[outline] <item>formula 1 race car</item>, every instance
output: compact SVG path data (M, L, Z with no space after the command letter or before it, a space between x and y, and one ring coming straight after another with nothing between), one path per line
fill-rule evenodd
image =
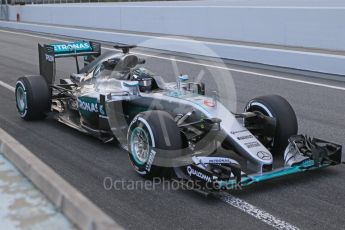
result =
M243 186L295 173L322 168L341 163L342 146L326 141L297 134L298 130L296 115L289 103L283 97L276 95L261 96L249 101L243 112L237 113L230 111L215 97L205 96L205 85L201 82L190 82L187 75L176 76L176 81L168 82L144 67L145 61L129 51L135 46L121 45L113 46L123 52L109 52L101 55L101 45L95 42L77 41L76 42L45 45L38 44L40 75L34 76L25 76L18 79L15 92L17 109L21 117L25 120L42 119L49 116L80 131L94 136L105 142L116 140L120 146L128 151L130 160L136 172L148 178L157 177L168 177L177 178L181 181L199 183L202 189L214 190L231 189L237 186ZM56 60L63 57L75 57L77 72L55 83L56 67ZM84 57L84 66L80 70L79 63Z

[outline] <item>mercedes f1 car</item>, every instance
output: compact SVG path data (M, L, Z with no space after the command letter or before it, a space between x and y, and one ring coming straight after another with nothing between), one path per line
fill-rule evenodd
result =
M297 134L298 128L295 112L285 99L277 95L260 96L249 101L243 112L237 113L230 111L215 97L206 96L203 82L191 82L186 75L176 76L176 80L168 82L144 67L145 61L129 51L135 46L119 45L113 47L123 51L101 54L100 43L84 41L75 42L44 45L38 45L40 74L36 76L25 76L18 79L15 90L16 104L19 114L25 120L42 119L49 116L64 124L83 132L94 136L105 142L115 140L128 152L130 160L136 172L148 178L160 176L177 178L181 181L200 182L204 188L215 189L231 189L237 186L246 186L254 183L304 171L318 169L341 163L342 146L319 139ZM77 72L61 79L56 84L56 60L65 57L75 58ZM84 57L84 68L78 67Z

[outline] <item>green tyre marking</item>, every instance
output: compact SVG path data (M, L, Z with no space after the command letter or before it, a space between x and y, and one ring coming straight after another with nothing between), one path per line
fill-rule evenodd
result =
M21 82L18 82L16 86L16 106L18 110L18 112L22 115L24 115L26 111L27 107L27 98L26 91Z

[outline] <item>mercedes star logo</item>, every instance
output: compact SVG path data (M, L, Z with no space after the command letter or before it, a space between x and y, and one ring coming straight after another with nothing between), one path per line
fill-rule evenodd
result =
M256 153L258 154L257 155L260 159L265 160L270 160L272 157L270 153L264 151L260 151Z

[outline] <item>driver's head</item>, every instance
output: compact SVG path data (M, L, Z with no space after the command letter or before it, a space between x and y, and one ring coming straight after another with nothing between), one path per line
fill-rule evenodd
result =
M135 68L133 71L133 75L135 75L136 80L145 79L152 79L154 75L151 71L143 67L138 67L140 68Z
M152 89L152 83L154 74L150 71L147 69L143 67L141 67L133 69L132 80L135 80L139 82L139 85L140 91L144 92L149 91Z

